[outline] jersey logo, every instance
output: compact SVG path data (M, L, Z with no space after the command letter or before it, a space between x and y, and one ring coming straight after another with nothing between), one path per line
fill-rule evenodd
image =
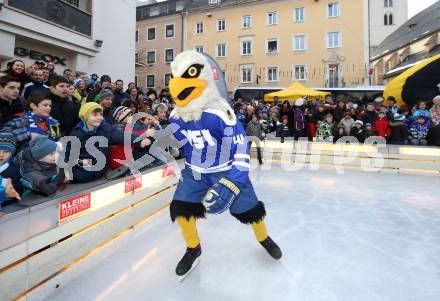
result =
M205 146L205 142L207 142L209 146L213 146L217 144L215 142L214 140L209 131L210 130L200 130L202 131L197 130L193 131L189 130L181 130L182 134L186 137L188 141L191 145L192 146L198 149L203 149Z
M233 143L236 144L243 144L245 140L244 136L242 135L244 134L239 134L241 135L234 136L233 139Z

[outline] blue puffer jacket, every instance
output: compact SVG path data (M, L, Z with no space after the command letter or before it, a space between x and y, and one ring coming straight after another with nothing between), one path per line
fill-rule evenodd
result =
M73 182L82 183L86 183L94 181L104 176L109 164L110 152L111 145L124 144L124 132L119 129L115 126L108 123L104 120L100 125L92 131L88 131L87 127L83 121L80 121L72 131L70 135L78 138L81 143L81 147L74 150L79 152L79 157L80 163L74 165L72 170L73 174ZM97 171L91 171L82 166L81 161L84 160L91 162L91 166L96 165L99 157L105 160L105 167ZM97 141L91 145L96 149L91 153L89 153L86 148L86 144L89 139L95 137L103 137L107 139L108 143L106 146L102 146ZM66 148L66 163L72 154L72 146L69 142ZM131 141L137 147L143 139L136 139L140 136L135 135L131 135Z
M429 131L429 125L426 123L422 125L416 122L413 122L411 126L409 131L410 133L410 137L409 137L412 141L413 139L417 140L426 139L427 136Z

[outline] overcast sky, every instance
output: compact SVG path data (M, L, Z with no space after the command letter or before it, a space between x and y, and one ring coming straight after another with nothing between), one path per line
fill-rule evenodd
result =
M419 12L433 4L438 1L440 1L440 0L408 0L408 9L409 13L408 17L410 18Z

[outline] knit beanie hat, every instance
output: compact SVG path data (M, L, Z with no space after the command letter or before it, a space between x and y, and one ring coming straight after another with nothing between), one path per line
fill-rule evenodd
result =
M15 153L16 149L16 140L14 135L10 133L6 132L0 132L0 150L5 151L7 151L13 154Z
M103 112L103 108L98 104L93 102L89 102L82 105L79 112L79 118L85 122L87 122L88 119L92 112L99 109Z
M118 123L120 123L125 119L132 114L132 113L131 109L123 106L119 106L114 109L113 114L114 120Z
M363 121L359 120L357 120L356 119L355 124L358 124L363 125Z
M36 160L38 161L50 154L56 150L60 147L60 144L53 141L48 138L49 137L43 136L38 136L30 141L29 145L32 157Z
M99 94L97 94L94 100L95 102L99 103L102 99L110 97L111 98L115 97L114 96L112 91L108 89L102 89Z
M73 84L76 88L77 87L82 83L85 81L81 79L77 79L75 80L74 80Z

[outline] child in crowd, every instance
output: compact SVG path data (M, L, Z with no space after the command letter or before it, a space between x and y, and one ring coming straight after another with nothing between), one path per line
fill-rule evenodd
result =
M440 95L437 96L433 98L433 105L430 110L430 114L431 118L432 126L436 126L440 124Z
M374 136L377 136L377 131L376 133L373 129L373 127L371 123L366 123L364 127L365 127L365 131L366 137L367 138Z
M16 151L15 138L11 133L5 132L0 132L0 177L3 178L4 182L3 184L6 184L6 180L9 179L11 183L12 188L19 194L23 192L23 187L19 184L20 179L20 175L19 168L14 162L13 156ZM14 200L10 197L7 197L0 202L8 200ZM9 189L7 185L4 187ZM1 209L1 203L0 206Z
M418 117L422 115L428 118L430 118L430 113L428 109L427 111L427 106L425 101L420 101L415 112L414 112L412 116L412 120L415 121L419 118Z
M387 110L388 112L387 117L390 121L393 120L393 116L396 114L400 113L400 108L396 105L396 101L395 97L391 96L390 95L387 99L388 107L387 105Z
M344 131L344 135L349 137L351 130L355 124L355 122L353 118L350 115L349 111L346 111L345 114L344 118L339 122L338 126L342 127Z
M292 137L292 135L288 122L289 122L287 114L282 117L282 123L280 123L277 127L277 137L281 137L281 143L284 143L286 137Z
M350 132L350 136L354 136L359 142L360 143L364 143L366 138L366 132L363 126L363 122L360 120L356 120L354 125Z
M327 114L324 121L320 121L318 124L317 135L316 134L317 140L318 141L323 141L327 139L333 139L334 135L334 131L333 118L332 114Z
M5 126L4 130L12 133L15 137L19 151L27 147L30 140L40 136L44 136L54 141L58 141L61 135L59 122L50 116L52 105L52 101L50 97L50 93L47 91L34 91L28 98L27 105L30 110L21 117L8 122Z
M369 123L373 125L377 118L376 110L375 112L375 107L372 103L368 103L366 107L366 111L363 113L362 120L364 124Z
M71 133L72 136L76 136L81 141L81 146L79 150L75 149L69 144L66 151L66 162L68 162L72 151L79 151L79 160L72 168L72 174L70 178L73 182L82 183L86 183L91 182L100 178L104 175L109 164L110 152L110 145L124 144L124 132L111 125L104 121L103 112L103 108L98 104L91 102L83 105L79 113L79 117L81 120ZM108 140L108 144L104 145L95 142L93 146L97 149L91 155L87 150L91 147L86 147L87 141L93 137L103 137ZM144 148L150 145L152 141L151 138L145 138L138 142L139 135L131 135L131 141L135 147L139 146ZM104 163L103 168L96 170L89 168L98 164L97 158L106 161L98 163ZM101 156L95 156L98 152Z
M389 139L389 143L391 144L400 145L404 145L407 139L409 134L408 129L406 125L405 120L406 119L404 115L397 113L393 115L393 121L389 123L389 126L391 130L391 134Z
M61 147L60 143L55 142L44 136L40 136L30 141L29 146L17 158L17 163L20 163L21 182L25 188L27 188L23 195L26 195L30 193L40 194L46 196L52 195L58 190L62 183L68 182L63 169L58 167L57 163L59 156L59 151Z
M263 133L261 125L256 114L254 114L251 120L248 124L246 130L246 135L249 137L254 137L260 139L258 140L263 140ZM259 141L255 141L257 150L257 157L260 165L263 164L262 160L261 149ZM249 145L250 147L253 141L249 141Z
M296 140L300 137L307 136L306 129L306 117L304 107L303 109L304 103L304 98L300 98L295 101L295 107L293 111L293 123L294 139Z
M377 132L377 135L382 137L387 138L390 136L391 132L391 130L389 126L389 122L387 118L386 119L386 115L385 111L380 111L378 115L378 119L373 123L373 130Z
M409 131L410 133L409 137L408 137L410 144L415 145L423 145L423 146L427 145L427 138L426 140L429 130L428 119L429 118L422 114L417 117L417 118L412 124Z

